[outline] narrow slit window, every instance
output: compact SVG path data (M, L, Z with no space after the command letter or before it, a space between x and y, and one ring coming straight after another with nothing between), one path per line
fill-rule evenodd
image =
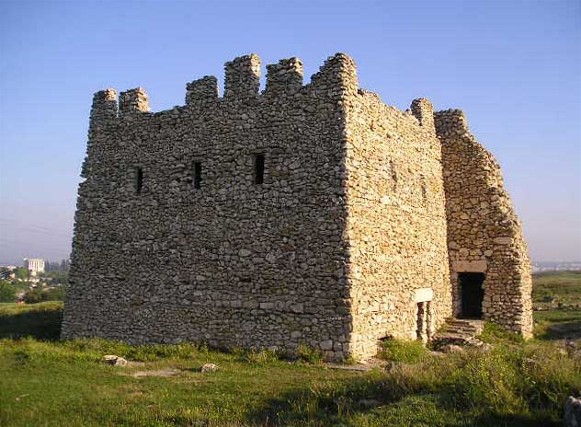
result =
M264 154L256 154L254 157L254 184L258 185L263 184L264 180L264 173L265 159Z
M201 187L202 175L202 163L198 161L194 161L196 162L193 162L193 188L196 189L200 189Z
M135 188L136 194L141 194L143 186L143 169L140 167L136 167L135 172Z

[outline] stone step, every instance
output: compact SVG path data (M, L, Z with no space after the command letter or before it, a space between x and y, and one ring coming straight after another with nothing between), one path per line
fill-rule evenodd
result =
M468 325L461 325L445 324L446 327L452 329L459 329L473 330L475 331L483 329L479 327L478 326Z
M450 328L467 329L475 331L479 333L483 330L484 322L480 320L474 320L452 319L448 319L445 324L446 327Z
M479 347L485 343L476 338L482 331L485 323L481 320L465 319L448 318L441 331L436 334L433 339L434 345L437 347L441 347L448 344L463 345Z
M446 333L442 334L438 334L437 333L436 338L442 340L470 340L470 339L474 338L474 336L470 334L447 333Z
M444 327L451 330L453 329L458 330L465 330L467 331L480 333L483 329L483 328L476 327L470 326L463 326L449 325L445 324Z
M480 334L476 331L457 330L451 329L446 329L441 331L441 334L455 334L469 336L476 336Z
M484 323L482 320L478 320L458 319L448 319L447 318L446 323L450 325L467 326L479 328L483 327Z

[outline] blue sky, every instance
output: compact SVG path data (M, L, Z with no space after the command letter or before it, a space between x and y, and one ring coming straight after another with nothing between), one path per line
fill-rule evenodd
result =
M466 112L472 131L501 163L507 187L522 221L534 260L581 260L581 2L576 0L428 1L235 1L229 2L159 1L52 1L0 0L0 262L20 262L23 257L63 258L69 255L80 166L84 156L91 98L95 91L112 86L120 90L141 86L148 90L153 111L183 104L186 82L210 73L223 82L223 63L237 56L253 52L261 55L263 66L294 55L303 59L306 79L317 70L327 56L339 51L348 53L357 61L360 86L378 93L384 102L405 110L416 97L428 97L437 109L460 108Z

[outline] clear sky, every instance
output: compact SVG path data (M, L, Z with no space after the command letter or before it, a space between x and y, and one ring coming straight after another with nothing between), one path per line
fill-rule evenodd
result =
M466 112L473 133L496 157L503 168L506 184L522 221L533 260L581 260L581 4L578 0L398 1L191 1L54 1L0 0L0 262L20 262L23 257L63 258L69 256L79 170L85 153L90 102L95 91L112 86L121 91L141 85L148 91L153 111L184 104L185 83L211 73L223 81L223 63L239 55L255 52L261 56L264 65L295 55L304 60L306 81L331 53L346 52L357 61L360 86L378 93L384 102L404 110L417 97L428 97L437 109L460 108Z

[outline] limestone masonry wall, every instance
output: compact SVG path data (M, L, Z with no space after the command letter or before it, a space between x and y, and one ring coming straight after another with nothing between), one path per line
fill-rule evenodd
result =
M456 263L487 261L485 317L526 334L530 329L530 279L524 243L497 171L473 153L486 153L472 138L455 136L458 115L434 112L428 100L415 100L407 113L385 105L375 95L359 89L354 61L342 53L329 58L305 86L301 61L295 57L267 66L266 90L259 94L260 60L255 54L241 57L225 64L225 96L219 97L216 77L207 76L186 85L186 105L157 113L150 112L147 93L139 87L119 94L110 88L94 96L76 214L70 279L62 330L62 337L99 336L137 343L201 341L217 347L276 348L292 354L300 344L320 349L327 359L364 358L375 354L378 339L388 336L427 340L457 306ZM463 167L484 177L463 189ZM456 217L464 212L471 219L466 223ZM473 204L470 194L477 193L478 205ZM488 211L478 210L487 202Z
M292 351L300 343L324 350L328 358L343 357L342 345L348 342L349 326L343 233L345 218L342 136L343 119L338 109L337 64L331 58L308 86L287 86L280 75L293 75L296 82L303 71L299 60L282 64L269 75L266 95L258 96L259 58L252 54L226 64L226 97L218 98L215 78L207 77L187 85L187 106L150 114L144 90L137 89L121 94L120 111L116 115L116 94L112 90L96 93L91 118L88 155L84 169L86 180L80 185L71 274L71 287L65 311L62 336L102 336L136 342L204 341L219 347L276 347ZM253 171L256 155L264 155L264 183L255 185ZM199 190L194 187L195 162L201 165ZM136 188L139 172L141 190Z
M519 222L504 186L500 168L493 156L479 144L469 130L464 114L459 110L448 110L436 113L435 118L437 131L442 143L444 178L448 224L448 241L455 315L460 312L460 296L458 280L458 273L468 272L485 273L483 309L484 319L491 320L527 337L532 334L531 269L526 246Z
M421 338L427 340L451 313L451 296L446 235L446 219L441 161L441 148L435 132L432 107L426 99L413 102L415 116L384 105L376 95L359 90L355 84L347 102L347 166L348 228L351 272L350 279L354 319L352 341L356 353L371 357L377 352L377 340L388 335L405 339ZM423 303L426 315L418 332L418 305Z

